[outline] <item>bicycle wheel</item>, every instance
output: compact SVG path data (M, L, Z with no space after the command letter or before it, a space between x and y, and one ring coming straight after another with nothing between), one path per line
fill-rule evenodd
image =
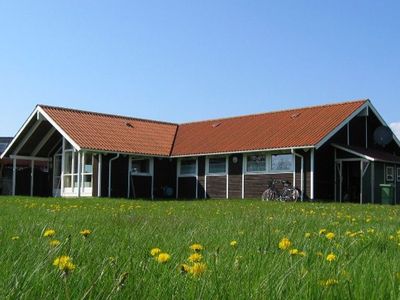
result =
M276 198L276 193L270 188L269 188L263 192L262 197L262 201L266 201L275 200Z
M289 188L287 191L287 198L286 200L291 202L295 202L299 199L300 195L299 191L295 188Z

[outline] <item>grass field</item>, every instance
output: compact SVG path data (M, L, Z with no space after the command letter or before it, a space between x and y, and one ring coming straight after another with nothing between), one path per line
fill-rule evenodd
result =
M148 299L267 299L400 299L400 208L394 206L306 203L264 203L256 200L218 201L132 201L110 199L52 199L0 197L0 298L40 299L44 298L97 299L117 298ZM160 248L162 252L171 255L152 256L150 252L153 248ZM205 248L197 252L188 247L197 242ZM63 255L69 256L73 261L62 260L54 265L55 259ZM91 230L87 238L79 232L86 229ZM187 260L194 253L200 254L191 257L194 262Z

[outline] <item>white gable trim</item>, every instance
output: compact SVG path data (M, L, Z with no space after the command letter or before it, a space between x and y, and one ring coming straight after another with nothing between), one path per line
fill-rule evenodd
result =
M39 121L42 115L61 135L65 137L65 138L77 151L81 150L81 148L72 138L68 136L65 132L40 106L37 106L19 130L11 142L5 150L0 157L0 159L2 159L6 156L10 149L14 146L24 130L33 118L37 117Z
M345 126L355 117L367 107L368 107L369 103L370 103L368 99L365 104L364 104L359 108L355 111L347 118L341 123L333 130L328 134L319 142L315 145L315 148L318 149L323 145L339 131Z
M55 127L64 138L78 151L82 150L81 149L81 148L64 130L47 114L39 105L38 107L38 111L49 121L51 125Z

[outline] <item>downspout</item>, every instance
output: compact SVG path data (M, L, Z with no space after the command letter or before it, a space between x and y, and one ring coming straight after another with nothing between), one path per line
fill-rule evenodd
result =
M300 155L301 154L296 153L294 149L292 149L292 153L293 153L295 157L300 157L301 161L301 188L301 201L305 200L304 199L304 156ZM294 164L295 166L297 165L295 164ZM296 170L295 171L296 173Z
M108 180L109 178L108 189L108 196L110 199L111 195L111 182L112 166L112 162L117 159L119 158L120 154L118 153L117 155L109 160L109 176Z

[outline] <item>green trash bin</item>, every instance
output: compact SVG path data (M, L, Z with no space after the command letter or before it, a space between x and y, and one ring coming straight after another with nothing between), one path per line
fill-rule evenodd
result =
M381 200L382 204L393 204L394 202L394 186L391 184L380 184L381 192Z

